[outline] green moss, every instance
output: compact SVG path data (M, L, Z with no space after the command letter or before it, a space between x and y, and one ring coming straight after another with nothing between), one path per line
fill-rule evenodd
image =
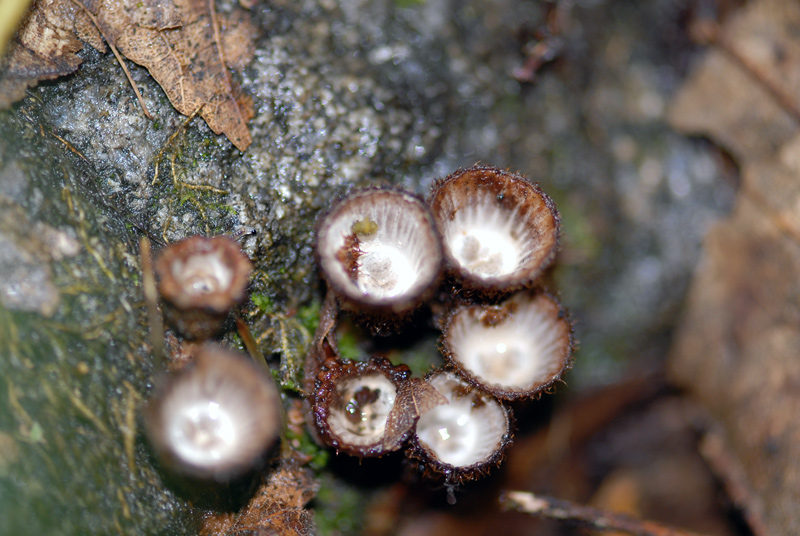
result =
M136 429L136 416L153 376L148 354L140 352L147 332L139 328L142 314L129 308L138 299L136 289L125 276L118 259L103 238L90 244L94 251L68 259L56 270L77 273L73 268L80 265L79 278L71 288L60 287L62 304L52 319L33 314L0 309L2 350L0 357L4 378L0 385L0 431L22 445L18 458L8 467L7 478L0 479L0 494L5 498L0 523L0 534L28 533L53 534L52 527L58 527L58 534L134 534L158 532L182 535L180 513L184 506L162 487Z
M271 369L271 373L276 381L283 389L299 394L302 392L300 373L299 369L296 371L284 366L284 361L282 361L279 370Z
M274 305L269 297L264 294L260 293L251 293L251 299L254 305L262 312L268 314L272 313L274 309Z
M286 443L294 450L302 454L311 458L309 465L314 471L321 471L326 468L330 455L330 451L326 448L320 447L312 438L306 427L303 427L303 433L298 435L287 429L286 436Z
M297 318L301 325L311 334L315 333L319 322L319 314L321 306L321 302L315 301L298 309Z
M364 358L364 353L359 346L359 341L355 334L351 331L348 330L343 332L338 333L337 343L339 352L342 358L353 360L359 360Z
M322 474L321 479L321 488L313 504L317 533L321 536L329 536L361 533L361 528L365 511L366 501L364 494L347 483L335 478L329 474Z
M0 437L6 454L13 451L13 459L0 469L0 496L2 500L0 534L185 534L191 532L190 508L162 485L142 438L137 417L153 383L154 368L147 341L148 336L139 273L136 227L98 201L93 191L101 185L97 172L79 159L64 158L64 146L34 124L7 116L3 132L17 133L0 137L0 161L17 161L29 187L39 192L42 202L29 198L12 207L11 201L4 206L0 233L23 249L36 242L29 231L42 223L54 229L68 229L80 246L75 253L47 259L49 248L37 246L43 271L58 293L58 305L52 315L45 316L0 303ZM27 112L36 117L32 106Z
M238 210L231 206L229 200L229 193L225 188L225 180L213 180L209 182L197 179L199 169L205 176L209 171L208 162L216 163L224 159L224 150L214 138L204 134L196 129L181 127L171 139L162 146L153 163L154 169L152 201L149 208L155 214L167 207L168 216L166 222L167 229L163 229L162 233L166 235L168 231L177 231L179 235L201 234L214 235L228 233L234 226L238 216ZM186 229L169 229L173 224Z

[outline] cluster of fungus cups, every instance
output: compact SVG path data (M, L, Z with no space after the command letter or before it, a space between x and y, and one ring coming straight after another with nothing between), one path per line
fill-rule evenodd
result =
M415 309L436 295L436 308L448 310L439 319L445 366L430 372L424 380L402 374L392 382L374 372L375 365L354 364L338 358L330 324L318 335L307 366L317 373L310 398L318 438L340 451L358 456L378 456L407 445L406 452L430 476L443 476L450 484L477 478L499 463L511 438L512 416L508 401L536 398L555 383L571 365L573 345L571 322L556 299L536 284L556 256L560 218L553 202L541 189L521 175L490 166L476 166L456 172L435 184L427 202L401 191L376 189L360 190L339 203L319 222L316 247L321 272L342 310L351 311L379 334L398 324ZM425 405L408 407L397 394L403 389ZM392 431L399 419L405 423L404 435ZM414 388L403 388L404 382L414 382ZM368 375L351 371L373 369ZM340 375L331 370L351 370ZM411 412L401 419L398 412Z
M161 466L167 473L193 482L230 483L250 474L259 467L278 440L282 429L283 411L278 389L265 366L260 366L248 356L209 340L221 332L229 315L245 298L252 264L234 240L225 236L210 237L194 236L163 247L153 265L165 321L180 335L193 343L181 346L189 353L188 362L179 364L156 379L156 388L144 411L146 433Z

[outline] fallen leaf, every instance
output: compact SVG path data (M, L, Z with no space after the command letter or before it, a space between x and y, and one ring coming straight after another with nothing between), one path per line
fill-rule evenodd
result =
M782 93L796 94L796 89L800 84L800 72L796 67L800 61L800 42L796 37L795 19L797 7L781 0L762 0L730 18L718 31L720 45L711 48L671 104L669 122L680 130L708 135L733 154L737 160L772 153L794 135L797 124L790 111L783 108L770 92L768 87L773 86ZM736 61L737 56L756 68L759 72L749 71Z
M316 494L319 485L314 479L310 470L297 466L285 458L279 467L269 475L268 480L263 484L250 501L238 514L224 513L211 513L204 519L200 532L200 536L225 536L250 535L307 536L313 533L313 515L304 507Z
M800 5L790 0L761 0L749 3L720 29L732 51L714 46L677 95L669 119L685 132L706 134L728 149L738 161L742 174L736 207L730 216L716 225L706 238L704 256L690 291L689 305L670 358L672 377L699 398L724 427L724 437L743 469L747 487L754 491L750 504L740 505L753 528L764 525L768 534L795 534L800 526L800 513L795 506L800 473L796 460L800 457L800 400L797 395L800 378L796 352L800 344L800 192L799 132L796 115L774 95L797 95L800 88L800 40L795 29L800 26Z
M136 9L139 0L112 1L104 0L86 0L86 6L96 17L104 33L127 58L145 67L161 86L177 110L184 115L190 115L200 108L200 114L216 134L224 133L238 149L244 151L252 141L246 124L253 115L252 104L233 82L227 67L228 62L240 64L248 62L252 54L252 46L241 42L239 47L230 47L237 55L227 60L221 35L219 17L211 0L175 0L173 5L151 0L142 8Z
M127 58L145 67L164 90L174 107L181 113L188 116L198 111L215 133L224 133L238 149L245 151L252 141L247 124L253 115L252 101L242 93L230 75L229 65L240 69L252 59L254 29L248 17L241 11L225 14L217 14L212 0L37 0L18 34L0 71L0 107L6 107L23 96L25 89L44 79L54 78L73 72L81 61L76 54L82 47L81 38L102 51L101 34ZM98 27L92 30L90 19L78 8L78 2L94 17Z
M394 406L388 417L383 439L382 446L387 452L398 449L402 444L421 416L435 407L448 403L447 399L428 382L420 378L409 378L399 384Z
M7 53L0 63L0 109L6 108L24 96L27 88L35 85L41 80L53 79L74 72L82 61L77 55L84 45L78 37L80 28L83 35L87 26L88 16L74 13L78 8L72 4L71 0L39 0L28 13L10 45ZM85 34L86 39L90 38L89 34Z

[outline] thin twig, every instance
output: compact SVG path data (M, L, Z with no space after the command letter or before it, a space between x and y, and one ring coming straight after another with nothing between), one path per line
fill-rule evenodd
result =
M83 210L73 202L72 194L68 186L62 187L62 195L65 200L70 211L73 215L76 221L76 226L85 249L96 261L101 272L112 282L116 282L116 278L106 264L100 253L92 246L92 242L86 229L85 218L85 214ZM90 272L92 279L96 284L100 284L92 272Z
M131 510L124 493L121 488L117 488L117 497L121 504L123 517L126 519L131 519Z
M717 46L735 63L759 85L763 88L774 98L778 105L791 115L800 124L800 108L793 94L788 91L776 80L757 64L739 51L737 47L727 38L717 22L713 20L701 20L694 23L692 33L696 40Z
M68 392L68 398L82 416L88 420L107 438L112 438L113 436L109 429L105 424L85 403L82 399L78 390L72 392Z
M641 520L628 516L539 495L522 491L507 491L500 496L500 503L505 509L518 511L552 519L577 523L599 531L616 531L635 536L701 536L700 534L662 525L654 522Z
M251 333L248 326L237 314L235 317L235 321L238 331L251 358L260 366L264 368L267 373L271 373L266 360L263 354L260 350L257 343Z
M69 150L79 156L83 160L88 163L90 163L88 159L78 150L63 138L52 132L49 133L58 140L62 142Z
M135 82L126 66L122 57L111 40L106 35L95 16L91 13L87 7L77 0L71 0L84 11L91 20L111 49L122 69L127 77L145 115L148 119L153 120L154 118L149 112Z
M17 397L14 385L9 378L6 378L9 404L13 412L13 415L23 423L27 428L31 428L33 426L34 422L28 413L24 408Z
M721 480L729 498L741 511L745 520L755 536L765 536L769 533L764 520L764 512L763 503L757 493L754 492L740 463L729 449L726 443L723 432L717 428L711 428L701 440L699 449L700 453L715 475Z
M765 219L771 223L784 235L795 242L800 243L800 234L788 216L787 216L779 210L775 210L763 194L755 188L749 187L746 181L741 190L742 194L753 203L756 208L764 214Z
M136 429L136 403L138 396L138 392L131 383L127 381L122 381L127 391L125 399L126 404L123 443L129 470L133 474L135 471L136 466L135 453Z
M525 47L524 53L526 57L524 64L513 71L512 76L520 82L533 82L541 68L561 55L566 44L562 35L566 21L572 6L572 0L559 0L553 3L548 4L546 16L546 27L540 32L536 32L541 34L535 44L530 44Z

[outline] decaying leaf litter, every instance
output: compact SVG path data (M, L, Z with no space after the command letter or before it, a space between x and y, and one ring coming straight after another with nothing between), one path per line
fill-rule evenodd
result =
M704 58L678 96L669 119L681 130L709 136L732 154L742 171L739 194L732 214L713 227L707 238L704 257L690 292L688 315L682 324L670 361L673 376L707 406L722 425L722 450L717 449L716 459L729 452L722 477L731 489L743 488L738 504L759 534L783 534L796 532L800 526L796 508L798 437L795 355L798 313L797 269L800 251L798 211L798 116L775 93L791 95L796 109L795 89L800 81L800 45L793 30L800 21L800 10L791 2L761 1L750 3L719 29L724 46L718 46Z
M647 225L648 211L680 218L680 209L691 210L695 216L702 211L702 220L724 205L702 205L703 196L724 196L705 182L709 159L681 140L662 137L659 143L646 142L639 134L655 128L663 118L663 108L658 107L659 97L664 101L663 89L654 89L655 80L645 61L629 48L637 34L623 26L615 39L601 40L604 65L628 84L624 90L639 98L622 100L633 104L626 108L602 73L584 70L593 81L586 97L589 103L586 109L591 137L574 140L568 128L582 129L576 117L564 103L571 91L564 92L562 87L573 88L570 69L584 69L580 53L568 45L566 59L544 72L535 87L511 93L495 86L496 78L484 78L476 71L461 72L462 92L446 97L446 93L426 85L416 93L405 93L404 82L413 87L415 68L425 65L424 55L415 48L403 48L403 27L425 28L424 24L406 17L406 13L419 13L425 7L399 8L389 16L377 16L366 22L354 15L355 4L338 6L318 5L293 9L276 2L256 14L259 24L268 27L274 32L272 40L256 52L256 63L269 68L254 74L245 72L244 85L256 99L256 118L251 124L256 152L250 151L226 164L220 179L210 172L219 167L215 159L228 156L223 146L221 150L196 122L190 123L168 152L167 163L173 155L172 163L161 168L162 177L153 187L151 177L138 178L129 169L153 170L153 159L169 136L180 130L183 120L172 116L162 101L153 103L158 112L153 114L169 127L160 131L149 127L142 139L146 145L156 141L155 148L141 154L149 154L147 167L134 163L127 171L122 169L123 160L109 157L120 153L106 142L88 144L80 129L63 120L54 122L53 107L64 101L56 85L37 90L12 112L16 131L26 132L27 140L35 140L53 149L56 157L38 158L44 161L58 162L60 158L73 158L77 161L61 165L61 177L72 177L75 168L86 170L91 180L73 181L72 195L53 196L51 203L66 203L65 199L73 199L72 207L95 207L104 218L130 224L126 232L136 234L140 228L149 229L155 237L164 236L170 240L190 232L191 228L206 219L213 219L224 210L230 216L221 227L250 226L256 228L260 234L245 239L245 246L252 255L260 259L269 253L275 253L280 260L270 261L274 270L261 267L266 277L260 278L255 290L261 305L253 308L255 325L271 325L261 320L308 307L314 302L307 291L287 300L285 291L275 290L279 281L312 282L311 270L297 259L302 256L304 235L312 226L301 220L313 217L326 198L348 182L342 177L357 176L366 184L385 174L387 169L397 178L403 175L398 171L423 166L409 181L422 183L446 170L479 158L498 163L503 162L523 170L546 170L539 178L550 177L563 192L560 206L572 221L566 235L569 241L562 255L568 262L555 276L573 283L580 273L601 274L604 263L610 263L620 275L616 285L609 282L607 295L599 288L595 296L614 296L625 284L641 290L648 281L673 281L667 288L674 288L674 274L679 273L678 266L691 266L690 255L676 257L674 242ZM288 29L299 30L307 37L305 46L293 50L310 50L316 55L333 41L344 48L355 42L368 44L356 58L361 62L358 67L343 67L341 60L321 61L312 69L300 70L282 46L291 39ZM31 222L41 221L44 208L41 199L27 194L36 190L26 175L29 164L10 165L11 146L6 139L3 146L2 193L31 215ZM111 512L119 513L117 523L124 527L135 526L153 514L145 502L130 502L136 494L121 487L123 491L107 494L119 501L120 493L129 507L115 507L106 502L104 507L90 512L73 526L78 533L82 523L97 523ZM658 300L648 301L648 291L636 296L625 296L630 302L608 318L606 326L614 327L614 318L624 318L633 311L650 311L647 315L636 315L651 318L649 337L668 327L671 309L665 305L660 309L653 305ZM597 352L597 339L590 327L598 327L589 307L584 309L587 299L578 297L586 289L577 284L567 285L565 301L580 311L589 338L582 337L588 361L596 354L629 352L631 347L625 344ZM474 39L464 46L457 34L444 32L451 46L455 43L471 52L470 61L480 58L495 68L494 72L502 74L511 71L497 67L518 64L521 59L519 49L508 42L495 53L468 47L476 45ZM14 413L22 421L4 419L4 430L19 429L35 440L48 437L47 430L58 430L51 420L46 422L55 428L44 426L33 417L27 422L23 416L35 413L28 407L32 400L25 390L5 388L25 411ZM545 103L561 115L542 125L542 133L520 131L519 124L508 118L521 114L543 114L540 107ZM124 90L119 93L129 100L131 91L116 65L105 70L96 67L99 57L90 55L87 70L102 80L111 80ZM109 396L83 397L66 396L67 406L73 408L78 419L92 421L93 409L98 402L106 400ZM200 171L201 183L212 185L230 193L207 197L191 190L178 191L173 177L194 181L198 175L191 170ZM112 255L104 255L92 240L95 230L85 233L91 249L85 251L104 274L106 270L119 281L128 281L115 273ZM599 192L596 196L606 206L622 205L624 209L616 224L609 224L602 209L569 186L577 182L588 192ZM477 27L492 36L491 30L503 27L509 20L474 17L468 8L456 22L470 26L482 21ZM506 107L514 98L524 107L491 108L475 99L479 89L489 95L506 97ZM120 201L114 213L103 201L103 195L98 195L96 184L111 186L114 200L122 200L133 191L139 194L127 201ZM314 100L315 95L323 98L340 99L352 114L347 119ZM142 87L145 100L152 99L158 90L133 67L131 75ZM336 132L340 143L327 145L320 135L313 136L311 117L327 132ZM643 249L646 254L630 262L609 260L609 252L632 251ZM70 313L79 314L80 308L66 309L64 295L69 295L57 284L63 302L53 314L57 320L70 320ZM586 32L586 27L574 22L572 47L596 37ZM364 37L358 41L336 24L338 20L352 23ZM118 314L106 323L94 323L93 336L102 333L103 327L116 332L114 321L125 317ZM81 86L80 75L69 82L85 98L91 98L92 91L89 84ZM141 117L142 113L135 101L125 100L123 110L130 117ZM188 153L199 144L207 144L209 154L194 162ZM149 205L143 200L152 199L153 194L181 202L172 204L172 210L159 203ZM84 306L83 318L98 318L92 302L76 294ZM71 236L74 222L79 217L49 225ZM576 216L585 210L590 221L605 223L604 232L585 230L595 228ZM393 16L401 20L400 30L386 31L379 25ZM658 28L665 28L675 15L662 5ZM602 9L591 13L581 8L572 13L574 20L581 22L583 16L602 14ZM260 89L255 90L255 80L271 83L276 90L266 94ZM415 118L424 117L440 130L416 127ZM330 96L320 89L311 82L332 80ZM12 306L9 326L17 326L21 312ZM270 176L278 178L277 193L267 193ZM633 235L626 238L617 237L606 242L604 238L619 230ZM228 177L235 174L245 186L232 188ZM602 146L606 156L595 156L590 149L595 144ZM324 180L333 183L323 187L312 186L315 195L308 197L307 185L325 184ZM383 83L391 80L396 82L394 98ZM599 187L609 181L616 186L613 194ZM288 91L290 85L306 79L309 85L298 84L301 90ZM645 345L645 353L658 354L658 345ZM130 338L119 336L117 346L128 347ZM114 430L100 419L94 429ZM142 456L143 444L134 443L135 456ZM683 175L677 172L687 161L693 163ZM656 217L657 221L668 228L673 220ZM132 258L124 246L119 252L121 259ZM306 143L305 148L285 142L293 139ZM419 516L417 524L430 522L430 515ZM376 496L375 513L381 511L380 497ZM479 124L491 125L493 132L475 126ZM617 482L631 482L615 472ZM672 159L661 160L653 156L669 154ZM126 440L121 443L123 451L131 451ZM266 221L255 216L260 211L267 214ZM45 449L43 459L52 458L53 453ZM461 117L445 110L465 111ZM51 373L57 375L58 366L50 366ZM120 422L128 422L121 408ZM12 434L11 441L18 445L20 439ZM360 137L348 137L350 132L360 132ZM685 192L687 181L691 192L687 199ZM674 204L662 204L664 195ZM287 217L293 210L298 213L298 218ZM534 22L537 15L523 12ZM361 100L364 95L374 93L370 100ZM90 287L70 289L66 284L68 290L79 292ZM435 9L437 2L430 2L427 9ZM433 512L440 520L446 512ZM259 102L269 102L268 106L259 109ZM468 492L459 499L468 503ZM83 203L75 203L76 191ZM148 464L146 456L136 463ZM373 74L365 77L359 68ZM595 261L595 268L589 268L589 260ZM200 206L207 212L205 216L199 213ZM702 233L693 228L691 232L696 236ZM88 434L92 433L90 427L81 429ZM209 201L221 205L209 208ZM235 209L228 213L223 204ZM608 306L597 304L594 311ZM187 217L188 223L181 222L179 217ZM403 135L411 141L403 145ZM277 339L270 347L280 347ZM599 189L591 190L595 180ZM185 198L188 192L193 194L193 199ZM440 29L450 28L445 21ZM601 18L612 27L614 22ZM465 155L474 155L464 163ZM426 38L431 34L416 32ZM625 229L637 228L635 234ZM606 483L611 487L611 473ZM164 493L154 487L154 494ZM655 17L648 23L655 26ZM73 470L80 470L80 465L73 466ZM87 370L76 365L75 370ZM615 111L623 112L613 118ZM274 69L279 64L285 69ZM639 341L648 339L639 335ZM13 526L14 520L5 520Z
M214 2L196 1L138 1L116 2L68 0L34 2L3 63L0 72L0 107L4 108L23 97L26 88L46 79L51 79L75 72L81 61L77 54L86 43L104 53L108 43L124 68L125 64L119 54L147 69L179 112L188 116L198 112L216 134L224 133L238 149L245 151L252 141L246 122L253 117L252 102L241 91L229 72L229 66L239 71L252 59L254 30L247 14L240 11L218 14ZM142 101L144 114L150 114Z

